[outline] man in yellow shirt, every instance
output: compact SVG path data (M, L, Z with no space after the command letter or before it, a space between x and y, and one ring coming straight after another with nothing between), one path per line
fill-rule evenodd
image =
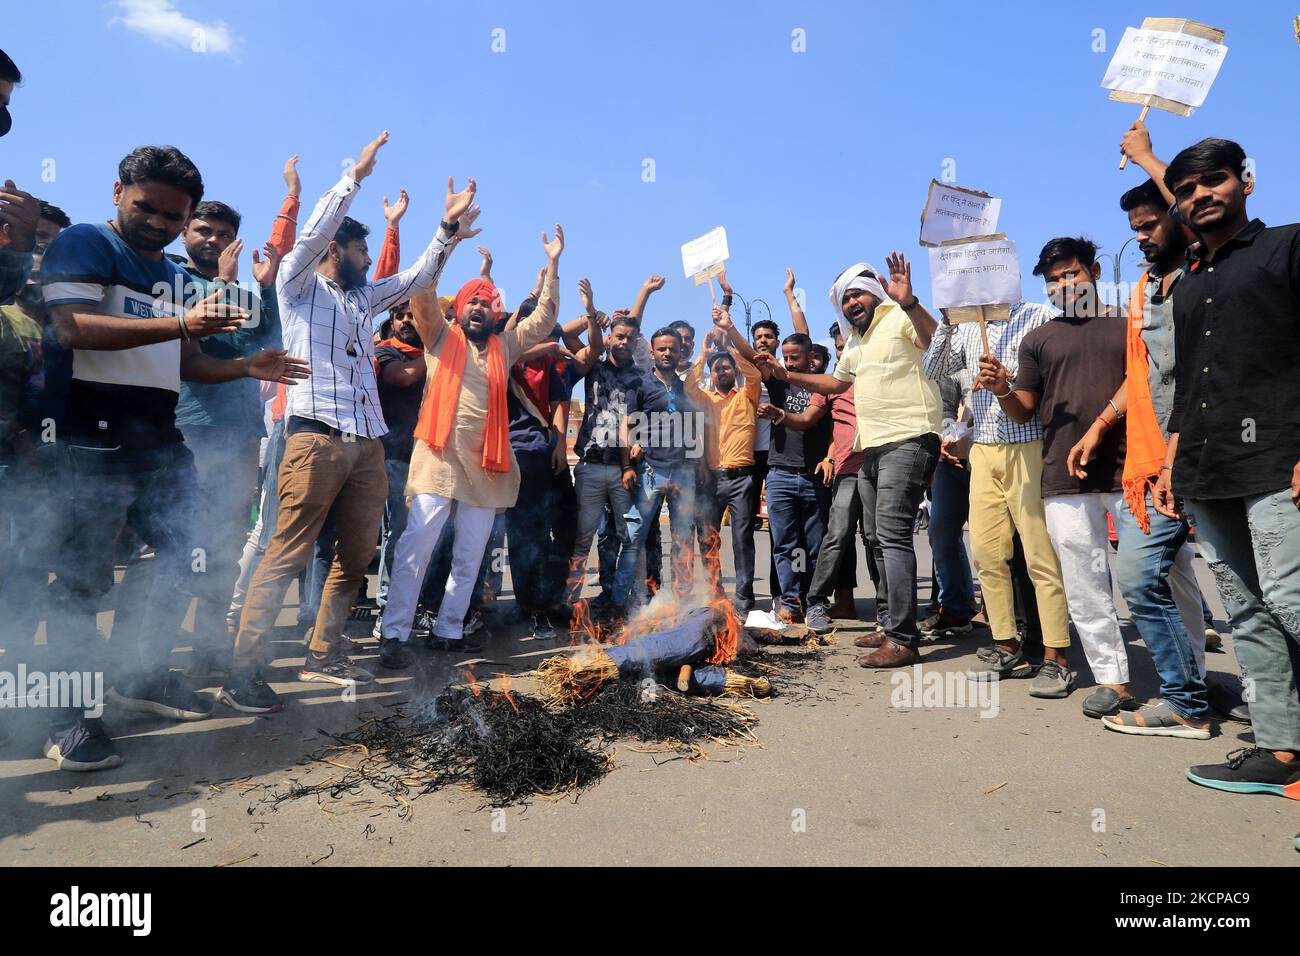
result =
M763 358L773 375L820 394L837 395L853 386L859 434L853 450L866 452L858 480L867 539L880 573L877 601L881 626L879 646L858 660L861 666L872 668L907 666L919 660L916 591L916 561L912 538L914 519L937 462L942 424L942 405L937 385L926 377L921 363L937 322L913 294L910 264L897 251L887 258L887 283L868 263L859 263L842 272L831 290L831 302L842 318L847 346L832 376L790 372ZM829 595L810 595L805 623L815 628L829 612Z

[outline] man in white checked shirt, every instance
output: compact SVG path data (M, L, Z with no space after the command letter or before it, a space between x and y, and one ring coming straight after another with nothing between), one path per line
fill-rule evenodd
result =
M389 138L386 131L366 147L352 169L322 197L281 266L276 282L285 342L311 360L314 386L300 395L291 392L285 414L287 439L279 476L279 509L275 533L250 585L240 623L231 678L221 692L221 700L240 712L263 713L281 710L281 699L260 677L266 637L274 625L289 584L305 566L325 518L332 513L338 537L337 548L299 679L346 685L370 682L372 675L348 662L339 645L345 621L375 548L388 487L381 438L387 431L378 397L373 349L373 316L434 286L454 243L461 216L469 211L476 187L472 179L463 192L453 193L449 179L445 219L416 265L387 279L367 284L365 275L371 262L365 240L367 228L345 216L363 180L373 170L377 152Z
M973 560L979 578L994 643L992 648L979 652L990 673L1003 678L1034 677L1030 696L1054 698L1067 697L1075 677L1066 664L1065 650L1070 643L1067 608L1058 558L1048 534L1040 485L1043 465L1042 427L1036 418L1021 424L1010 419L990 391L975 386L970 397L975 425L970 457L971 476L969 521ZM937 328L924 359L925 375L936 380L963 371L978 374L983 345L978 323L949 324L946 315ZM1016 626L1011 568L1014 534L1019 533L1024 549L1027 568L1035 589L1044 640L1044 664L1036 676L1023 654ZM1020 345L1027 333L1053 319L1053 313L1041 304L1023 303L1011 307L1009 321L986 324L991 354L1015 376Z

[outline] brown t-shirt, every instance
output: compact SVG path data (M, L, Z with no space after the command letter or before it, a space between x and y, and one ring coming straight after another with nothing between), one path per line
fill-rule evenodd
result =
M1083 481L1072 477L1067 470L1068 451L1081 439L1125 379L1126 323L1121 316L1105 316L1082 320L1061 316L1028 333L1021 344L1015 388L1039 393L1038 416L1044 431L1042 496L1117 491L1121 490L1125 448L1123 427L1111 427L1097 448Z

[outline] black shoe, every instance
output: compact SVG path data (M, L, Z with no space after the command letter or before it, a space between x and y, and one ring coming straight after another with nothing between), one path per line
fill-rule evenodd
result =
M122 764L122 758L115 748L101 721L96 719L82 718L68 728L53 731L44 746L44 755L55 761L59 769L77 772L86 772L112 768Z
M412 662L412 657L399 639L384 639L380 641L379 663L381 667L397 670L408 668Z
M219 649L210 647L194 648L191 653L190 662L185 673L186 677L192 679L207 679L225 677L231 673L233 658L233 645Z
M247 676L232 678L223 686L218 695L218 699L227 706L239 712L256 714L280 712L283 708L283 702L279 695L259 678Z
M456 653L478 653L484 649L480 639L467 637L457 640L441 637L433 637L430 642L430 647L435 650Z
M551 640L557 636L557 630L549 615L544 612L536 612L530 618L530 633L533 638L540 640Z
M960 617L941 608L940 612L924 620L919 626L922 633L932 640L963 636L971 632L972 626L970 619Z
M1200 785L1233 793L1269 793L1300 801L1300 760L1287 763L1280 761L1270 752L1257 747L1237 749L1228 754L1224 764L1190 766L1187 772L1188 779Z
M175 720L187 721L203 719L211 714L213 704L211 698L195 693L187 679L178 671L168 671L166 675L126 685L120 690L116 687L109 691L109 698L119 705L134 711L154 714Z
M1221 683L1207 681L1207 703L1222 719L1250 724L1251 720L1249 709L1249 705L1245 703L1239 690Z
M350 663L346 657L336 651L323 659L319 658L308 648L305 661L299 672L299 681L330 683L342 686L368 684L374 679L371 673Z
M433 629L437 621L437 614L426 610L417 613L414 619L411 631L411 636L427 639L431 637Z

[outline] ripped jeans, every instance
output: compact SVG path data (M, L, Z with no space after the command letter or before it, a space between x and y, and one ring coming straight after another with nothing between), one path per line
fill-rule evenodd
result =
M1228 613L1257 745L1263 749L1300 751L1300 521L1300 509L1292 502L1289 488L1272 493L1236 499L1190 500L1185 504L1202 553L1214 575L1219 594Z

